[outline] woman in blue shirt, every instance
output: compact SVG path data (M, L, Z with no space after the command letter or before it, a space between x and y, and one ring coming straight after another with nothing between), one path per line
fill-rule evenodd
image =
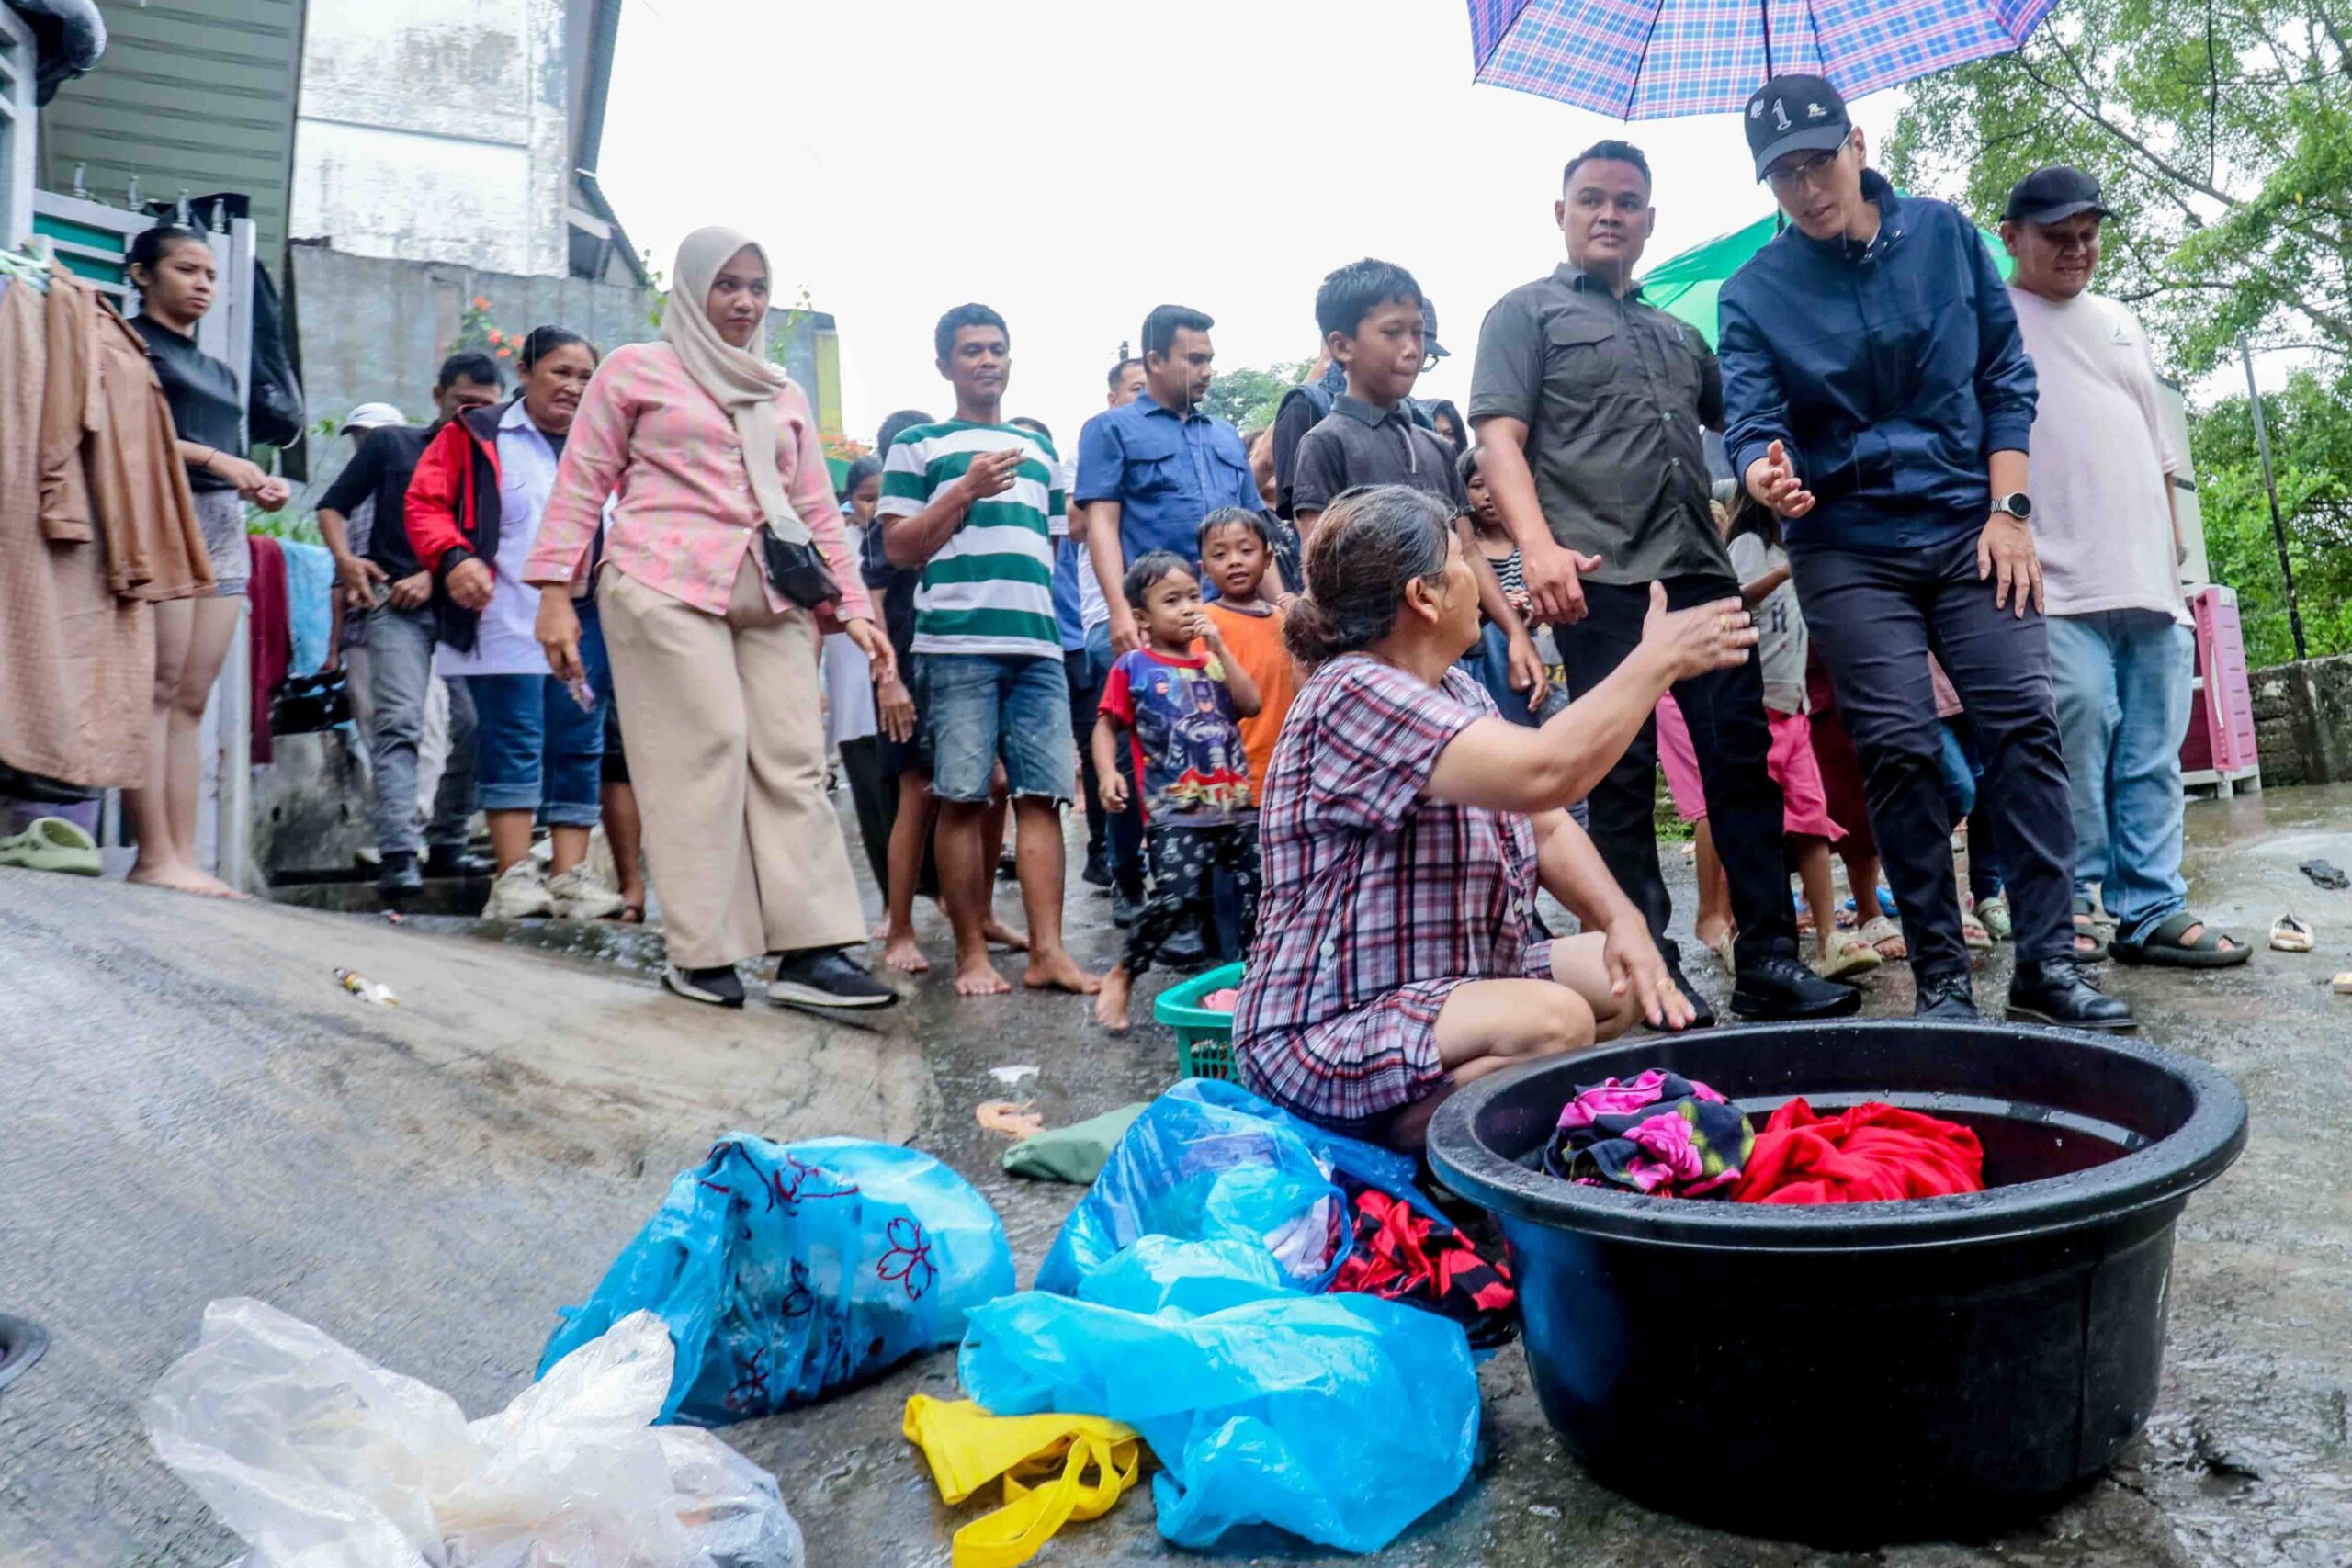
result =
M1990 828L2009 874L2018 958L2007 1009L2009 1018L2109 1031L2135 1026L2128 1007L2091 987L2078 971L2071 912L2074 847L2067 783L2056 725L2026 479L2036 384L2010 303L1990 254L1969 220L1946 203L1900 196L1866 162L1865 138L1827 81L1796 73L1775 78L1750 98L1745 120L1758 178L1770 184L1790 226L1724 284L1719 309L1728 457L1751 496L1782 514L1795 583L1864 768L1870 814L1905 920L1922 1017L1974 1019L1939 765L1942 739L1927 672L1931 650L1951 677L1988 756L1979 830Z

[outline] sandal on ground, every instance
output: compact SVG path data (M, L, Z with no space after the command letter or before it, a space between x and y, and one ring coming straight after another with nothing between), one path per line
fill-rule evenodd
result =
M1988 950L1994 945L1992 937L1984 923L1972 912L1963 912L1961 922L1964 943L1971 950Z
M1878 968L1883 961L1871 945L1855 937L1848 937L1839 942L1827 955L1815 960L1812 966L1820 978L1837 981Z
M2313 933L2309 926L2290 914L2278 917L2270 929L2269 944L2274 950L2299 953L2312 952L2314 946Z
M1898 961L1907 956L1907 942L1894 921L1882 913L1864 922L1856 933L1860 940L1869 943L1883 961ZM1901 947L1903 952L1889 951L1889 943Z
M95 877L102 874L101 857L93 839L76 824L58 817L36 818L23 831L0 840L0 865L62 874Z
M624 903L619 909L612 918L617 923L628 925L643 925L646 916L646 908L642 903Z
M1717 956L1727 975L1736 975L1734 933L1728 930L1706 945Z
M2078 962L2094 962L2109 957L2110 952L2109 927L2102 924L2098 918L2093 901L2086 897L2077 896L2074 901L2075 953Z
M1983 925L1996 942L2007 942L2013 940L2014 931L2012 912L2005 891L1979 902L1976 913Z
M2119 934L2110 943L2114 957L2126 964L2191 968L2216 968L2242 964L2251 958L2253 948L2245 938L2208 923L2195 943L2185 942L2181 937L2189 927L2202 923L2194 912L2183 908L2173 913L2135 939L2127 941ZM2227 949L2220 945L2225 937L2234 944Z

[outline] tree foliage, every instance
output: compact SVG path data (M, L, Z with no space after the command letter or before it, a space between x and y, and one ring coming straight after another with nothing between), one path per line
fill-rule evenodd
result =
M2264 397L2264 410L2299 604L2312 656L2352 651L2352 373L2331 377L2307 368L2293 375L2283 391ZM2238 397L2193 417L2190 427L2211 577L2237 590L2248 664L2259 668L2294 658L2283 584L2248 402Z
M1227 421L1244 432L1272 423L1283 395L1301 383L1314 361L1310 359L1293 363L1277 363L1266 367L1242 367L1217 373L1201 407L1206 413Z
M2352 355L2352 0L2065 0L2017 52L1917 82L1885 153L1889 176L1910 187L1954 196L1982 222L1995 221L2015 180L2048 162L2069 162L2098 175L2112 213L2099 288L2132 304L2188 374L2208 370L2243 331L2260 347L2301 347L2333 357Z

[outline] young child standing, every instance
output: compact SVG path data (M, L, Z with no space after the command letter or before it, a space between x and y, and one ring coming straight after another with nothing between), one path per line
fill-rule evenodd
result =
M1284 612L1282 604L1264 596L1273 556L1271 530L1263 513L1229 506L1212 513L1202 525L1198 546L1206 577L1221 596L1204 609L1231 653L1233 665L1247 673L1260 698L1257 713L1239 716L1238 726L1253 784L1267 778L1276 739L1296 691L1296 670L1283 644Z
M1261 711L1258 687L1226 643L1218 620L1203 609L1199 582L1186 562L1170 551L1153 551L1131 567L1122 585L1143 643L1115 661L1106 682L1091 745L1106 812L1125 807L1128 783L1115 758L1122 730L1130 736L1136 777L1141 781L1151 893L1143 916L1129 931L1123 959L1102 980L1095 1009L1098 1021L1114 1034L1126 1032L1131 989L1176 931L1195 928L1212 909L1215 873L1225 868L1238 886L1243 948L1254 938L1259 883L1255 804L1239 720Z

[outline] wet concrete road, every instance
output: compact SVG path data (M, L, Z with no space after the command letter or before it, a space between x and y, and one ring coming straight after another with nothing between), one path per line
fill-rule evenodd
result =
M971 1106L1003 1094L989 1067L1035 1063L1027 1095L1057 1124L1152 1094L1172 1076L1173 1046L1153 1028L1115 1043L1093 1033L1077 999L1024 996L958 1005L936 979L874 1030L765 1011L714 1016L653 990L641 933L503 931L194 902L142 890L0 871L0 1309L41 1320L54 1336L49 1356L0 1397L0 1564L220 1564L234 1544L146 1450L137 1406L217 1295L259 1295L484 1413L524 1386L559 1305L578 1299L712 1135L738 1126L781 1138L840 1132L919 1144L971 1176L1003 1213L1025 1279L1076 1192L1004 1179ZM2192 807L2191 886L2214 919L2258 931L2289 908L2317 928L2320 951L2203 978L2109 969L2108 981L2141 1009L2148 1038L2211 1060L2244 1086L2255 1120L2246 1156L2191 1203L2180 1227L2161 1408L2120 1467L2033 1527L1990 1539L1838 1555L1711 1532L1636 1508L1585 1479L1547 1432L1515 1347L1485 1369L1487 1463L1474 1483L1376 1561L1429 1565L1610 1564L2340 1564L2352 1560L2352 1000L2329 995L2327 976L2352 965L2352 894L2318 892L2294 868L2315 854L2352 867L2352 790L2288 792ZM826 1405L729 1429L733 1443L778 1472L818 1564L941 1564L960 1511L941 1506L898 1424L907 1393L953 1393L953 1353L941 1353ZM1159 1543L1141 1494L1098 1523L1070 1528L1040 1562L1088 1565L1193 1559ZM1115 952L1102 899L1072 897L1073 945L1098 965ZM404 1006L373 1010L335 987L338 964L390 984ZM1888 974L1871 986L1872 1014L1908 1013L1908 979ZM2007 961L1998 953L1978 974L1980 998L1997 1000Z

